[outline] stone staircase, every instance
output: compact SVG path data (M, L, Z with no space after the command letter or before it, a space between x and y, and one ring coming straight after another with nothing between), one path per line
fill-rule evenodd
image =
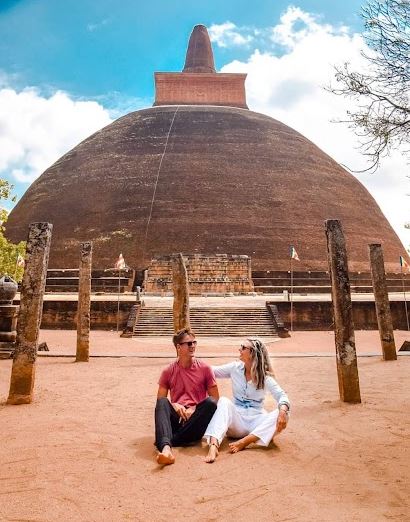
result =
M190 309L191 327L197 336L233 336L244 337L248 336L273 337L278 336L271 317L266 307L243 308L237 307L202 307ZM133 335L138 337L145 336L173 336L173 326L172 309L163 307L142 307Z

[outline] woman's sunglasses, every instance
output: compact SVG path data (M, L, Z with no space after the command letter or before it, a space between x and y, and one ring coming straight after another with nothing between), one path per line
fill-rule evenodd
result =
M180 345L185 345L185 344L189 347L195 346L197 345L197 341L195 339L194 341L190 341L178 343Z

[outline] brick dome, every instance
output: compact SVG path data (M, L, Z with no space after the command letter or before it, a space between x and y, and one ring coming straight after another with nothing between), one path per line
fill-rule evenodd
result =
M94 268L110 267L121 251L128 264L137 269L146 268L151 257L176 252L246 254L251 256L253 269L287 270L289 266L289 245L294 245L301 259L298 269L327 269L324 219L340 218L346 235L351 269L368 271L368 242L379 242L383 244L387 270L396 270L404 247L367 190L349 173L307 139L289 127L265 115L234 107L203 105L161 105L128 114L83 141L43 173L31 186L11 213L7 225L7 236L14 241L26 239L28 223L36 221L50 221L54 226L49 267L53 268L78 267L78 241L90 240L94 242Z

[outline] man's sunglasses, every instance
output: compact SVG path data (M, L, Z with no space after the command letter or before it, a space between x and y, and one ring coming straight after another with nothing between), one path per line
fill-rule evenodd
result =
M193 341L189 341L178 343L179 345L183 345L185 344L189 347L195 346L197 345L197 341L195 340Z

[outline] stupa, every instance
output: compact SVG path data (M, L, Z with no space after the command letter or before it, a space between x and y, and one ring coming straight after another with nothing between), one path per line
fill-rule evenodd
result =
M253 270L287 270L289 266L289 246L294 245L301 259L298 270L327 270L324 219L339 218L344 226L351 270L368 270L368 243L382 242L387 270L397 270L399 257L404 251L400 241L373 198L361 183L309 140L288 126L267 116L249 110L246 103L245 74L222 74L215 71L212 49L206 28L200 24L194 28L190 38L184 70L179 73L155 73L155 106L127 114L86 139L58 160L32 184L11 213L7 225L7 236L14 241L25 239L28 223L36 221L53 222L54 228L49 267L54 268L78 267L78 242L88 240L94 241L94 268L111 267L121 251L129 266L138 269L146 267L152 257L178 252L190 254L227 254L251 256Z

